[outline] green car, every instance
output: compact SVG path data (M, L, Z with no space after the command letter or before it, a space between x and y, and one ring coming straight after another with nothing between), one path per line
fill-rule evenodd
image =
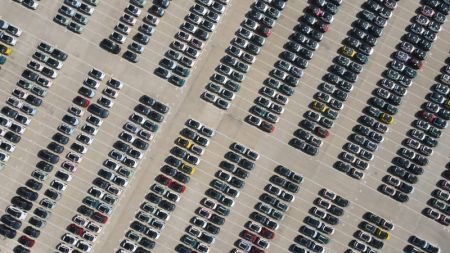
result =
M411 78L415 78L417 75L417 71L409 67L406 67L403 71L402 73L407 77L413 79Z
M215 211L221 215L224 216L228 216L230 212L230 210L222 205L219 204L216 208Z
M88 206L95 208L97 208L101 203L100 201L96 199L89 196L87 196L81 201Z
M29 90L34 86L31 83L24 79L20 79L17 83L18 86L27 90Z
M33 85L30 90L33 93L41 97L45 97L47 95L48 91L39 87L40 86Z
M185 80L177 76L173 75L168 79L169 81L170 82L176 86L180 87L184 86L185 82Z
M4 64L6 62L7 58L5 56L1 55L0 56L0 64Z
M390 69L385 72L386 77L392 80L392 81L396 81L400 78L400 74L397 71Z
M238 92L240 89L240 85L237 83L230 80L227 80L225 84L224 83L224 87L234 92Z
M358 74L362 72L363 69L362 65L359 64L354 62L351 62L349 66L348 65L348 69L354 73Z
M186 244L187 245L191 246L195 248L196 245L200 243L195 239L192 237L188 235L183 235L180 239L180 241Z
M368 61L368 57L365 55L361 53L357 52L355 56L353 57L358 63L362 64L366 64Z
M189 69L181 67L182 66L176 66L173 71L173 73L174 73L183 77L187 77L191 74L190 73Z
M171 49L167 51L165 55L171 59L176 60L174 61L178 61L180 60L182 56L181 57L180 53L177 52Z

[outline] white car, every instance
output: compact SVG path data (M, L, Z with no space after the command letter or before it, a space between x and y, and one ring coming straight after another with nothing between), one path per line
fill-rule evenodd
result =
M80 133L77 137L77 140L83 143L88 145L92 144L93 140L94 139L89 136L81 133L81 135Z
M105 75L106 74L102 73L104 72L98 69L94 68L91 71L90 69L89 75L90 75L95 78L101 81L104 79Z
M110 78L107 83L107 85L117 90L121 90L123 87L123 83L120 81L116 79L112 78Z
M6 212L11 215L20 220L25 220L27 216L28 213L13 205L11 205L6 208Z
M73 250L72 248L68 246L63 243L59 243L56 247L56 249L60 252L72 252Z
M131 243L133 242L127 239L124 239L120 244L121 247L126 248L130 250L130 252L132 252L136 251L137 247L137 245L133 243Z
M15 148L16 148L14 144L13 146L13 144L2 141L0 141L0 148L11 153L12 152L14 152Z
M10 119L3 117L0 116L0 121L1 121L3 126L8 127L10 127L12 125L12 121Z
M17 37L18 37L22 34L22 30L19 28L10 24L9 25L7 29L6 27L6 31L11 34Z

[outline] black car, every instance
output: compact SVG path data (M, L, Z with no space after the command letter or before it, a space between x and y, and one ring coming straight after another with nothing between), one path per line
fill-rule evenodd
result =
M101 47L110 52L114 54L119 54L121 50L120 46L116 43L111 41L112 40L107 39L103 39L100 43L100 47Z
M1 216L0 220L5 224L15 229L20 229L21 225L22 227L22 222L12 216L8 214L5 214Z
M40 106L42 103L42 99L39 98L31 94L30 94L26 97L25 101L31 104L32 105L36 106Z
M79 213L84 215L88 217L91 217L94 213L95 211L92 209L83 205L82 205L78 207L77 210Z
M159 112L160 113L166 114L169 110L169 107L162 103L158 101L156 101L152 106L152 108Z
M139 58L137 54L129 50L128 50L123 54L123 58L130 61L134 63L137 63L139 60Z
M92 104L88 107L88 111L97 116L101 118L107 118L109 115L109 111L101 107L96 104Z
M25 199L32 201L34 201L38 198L38 194L35 192L31 190L26 187L19 187L16 191L17 194Z
M16 235L16 231L10 228L3 224L0 224L0 234L10 239L13 239Z
M40 231L30 226L28 226L24 229L24 233L34 238L35 238L39 237L40 233Z
M33 206L34 205L30 202L26 200L21 197L17 196L15 196L11 199L11 203L16 206L27 211L31 210L31 209Z
M22 138L18 135L10 131L7 131L5 135L4 134L5 139L6 139L11 142L15 143L19 143L21 139Z
M138 138L134 140L133 143L134 146L142 150L147 150L149 146L150 145L146 142Z
M46 172L51 172L53 169L53 165L50 164L44 161L39 161L36 165L37 168Z
M43 184L39 182L34 179L30 179L26 181L25 185L30 188L34 190L38 191L42 188Z
M47 146L48 149L58 154L60 154L64 151L64 147L61 145L55 142L50 142Z
M57 142L63 145L67 144L69 140L70 139L66 136L60 133L57 133L53 135L52 139Z
M43 149L38 152L38 157L52 164L55 164L59 162L59 157L56 155L47 150Z

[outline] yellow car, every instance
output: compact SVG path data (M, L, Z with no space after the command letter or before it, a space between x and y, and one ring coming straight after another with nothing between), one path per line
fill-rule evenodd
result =
M381 239L384 239L389 240L390 238L390 237L389 233L378 228L377 227L374 234L376 234L374 235Z
M355 55L356 55L356 51L353 49L349 47L345 46L341 47L341 50L340 50L342 54L351 58Z
M384 123L388 124L392 124L394 121L393 117L390 115L385 113L381 113L379 117L380 120Z
M192 175L196 172L196 168L189 165L185 163L184 163L179 167L179 171L180 169L181 171L186 173L190 175Z
M446 99L448 100L445 100L443 104L445 108L450 110L450 99Z
M317 101L313 101L311 104L311 106L314 110L324 113L327 108L327 106L323 103Z
M12 53L12 49L2 44L0 44L0 53L5 54L3 55L8 55L8 56Z
M175 142L178 145L187 149L188 149L194 144L191 141L182 137L178 137Z

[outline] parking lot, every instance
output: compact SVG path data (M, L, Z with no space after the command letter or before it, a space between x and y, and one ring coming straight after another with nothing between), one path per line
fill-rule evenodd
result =
M191 8L197 1L171 0L139 58L134 64L122 56L133 39L130 35L119 54L112 54L99 47L101 41L111 35L130 0L100 0L80 35L52 21L64 1L40 1L36 11L12 1L1 2L0 18L23 30L6 62L0 68L0 103L5 106L23 72L41 42L45 42L65 52L68 56L38 110L26 128L0 175L4 178L1 186L0 207L2 216L19 187L24 186L40 160L37 154L49 144L78 91L93 68L101 70L106 75L91 102L95 104L110 77L121 81L123 86L98 131L83 158L63 193L30 250L34 252L55 252L72 220L101 168L119 137L125 123L133 120L128 117L137 112L147 120L152 119L135 109L142 95L146 95L170 107L153 138L148 140L149 146L135 168L121 164L134 172L119 194L106 223L93 241L86 240L92 247L91 252L127 252L122 243L150 189L169 155L188 119L194 119L214 130L202 155L197 155L201 160L186 186L186 191L177 193L180 198L165 225L165 229L158 229L159 238L153 240L155 245L151 252L173 252L178 244L194 249L181 241L202 203L212 180L217 179L216 173L235 142L258 153L259 157L242 187L239 196L233 198L234 205L226 207L230 210L213 243L207 243L210 252L231 252L245 229L247 221L252 220L251 215L265 189L279 164L304 177L294 198L282 220L275 220L279 225L265 252L290 252L297 236L307 216L315 217L308 211L317 205L314 199L321 197L333 204L318 192L324 187L349 201L330 236L328 244L322 244L326 252L349 252L351 242L366 212L371 212L393 223L395 228L389 232L390 240L383 239L384 247L377 252L404 252L410 236L415 235L438 247L442 253L450 251L449 228L423 214L434 189L440 189L436 183L443 178L442 173L448 169L450 144L448 128L444 128L438 144L420 176L407 202L402 203L382 193L378 189L398 153L414 120L421 118L416 115L439 79L445 66L449 65L450 35L448 21L443 24L437 38L402 101L389 128L360 180L354 179L334 168L352 131L378 84L399 46L401 39L424 1L400 0L367 62L355 82L344 107L339 114L317 154L312 156L293 147L289 143L314 98L323 77L337 55L357 15L363 8L362 1L344 0L303 74L274 126L273 132L269 133L251 125L246 120L264 82L277 61L305 8L316 1L289 0L285 7L245 77L226 111L212 103L208 103L201 97L226 52L227 48L252 6L253 0L230 0L192 67L184 85L175 86L155 73ZM0 239L0 252L13 252L32 214L30 210L14 239ZM40 198L32 203L35 210L52 180L42 181L44 187L38 191ZM132 29L137 30L153 1L147 0L138 21ZM58 163L65 161L64 155L70 151L70 145L81 130L77 128ZM90 113L85 109L85 115L80 117L80 129ZM59 164L55 164L54 172L59 170Z

